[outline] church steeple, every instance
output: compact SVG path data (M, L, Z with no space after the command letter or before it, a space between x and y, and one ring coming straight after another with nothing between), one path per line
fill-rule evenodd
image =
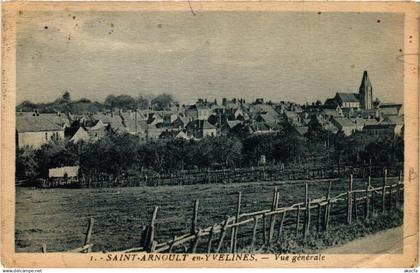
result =
M373 98L372 100L373 95L372 90L372 86L368 76L368 72L364 71L360 87L359 88L359 95L360 107L365 110L369 110L373 109Z

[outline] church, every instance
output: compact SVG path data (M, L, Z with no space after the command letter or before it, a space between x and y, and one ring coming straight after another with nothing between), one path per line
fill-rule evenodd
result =
M370 81L368 75L367 71L364 71L360 87L358 93L347 93L337 92L334 98L328 98L325 103L325 106L329 108L335 108L338 106L342 109L350 109L373 110L373 99L372 86Z

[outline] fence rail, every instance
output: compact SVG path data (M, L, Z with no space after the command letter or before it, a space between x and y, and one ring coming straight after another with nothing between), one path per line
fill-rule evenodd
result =
M390 176L397 176L403 168L402 162L393 162L392 167L388 166L367 164L339 165L324 164L310 165L291 165L287 166L281 165L261 166L257 167L217 170L181 171L168 174L157 174L151 175L141 174L133 176L127 176L121 179L113 179L108 176L100 176L81 179L76 183L66 183L49 180L43 181L42 187L50 187L71 186L76 184L80 187L94 188L109 187L125 187L148 186L173 185L208 184L219 183L235 183L246 182L269 181L294 180L323 179L327 179L340 178L351 174L355 177L359 178L376 177L381 175L385 168L387 168Z
M369 220L376 210L383 213L397 207L403 199L404 185L401 172L396 183L388 184L389 171L384 169L382 186L372 187L369 175L365 188L353 189L353 175L348 176L348 190L331 197L332 180L324 196L312 199L308 198L309 190L309 184L305 182L305 196L303 201L284 207L278 207L280 192L274 187L271 208L252 212L241 212L242 193L238 192L235 216L226 216L223 221L206 227L200 228L197 223L199 212L199 200L194 201L190 232L175 236L170 240L162 242L157 242L156 221L160 207L155 207L149 224L143 227L140 246L120 251L125 253L136 252L153 252L157 253L170 252L186 252L193 253L197 252L218 253L222 251L234 253L238 252L238 237L247 240L248 247L255 248L260 241L265 247L286 239L284 234L286 229L293 231L296 237L300 236L305 240L311 233L311 228L319 233L328 231L331 220L331 215L333 208L336 214L342 215L350 226L355 219ZM90 218L83 246L70 252L91 252L93 244L91 239L94 219ZM46 252L45 244L42 248L42 252ZM257 237L263 237L258 242Z

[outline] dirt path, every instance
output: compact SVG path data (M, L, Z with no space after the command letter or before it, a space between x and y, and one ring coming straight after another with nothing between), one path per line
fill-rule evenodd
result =
M378 253L402 253L403 245L403 228L401 225L400 227L394 228L387 230L353 241L341 246L326 249L323 253L336 254L360 254L367 253L371 254Z

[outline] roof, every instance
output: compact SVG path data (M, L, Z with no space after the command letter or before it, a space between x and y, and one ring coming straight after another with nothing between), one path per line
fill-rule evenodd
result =
M130 132L137 132L144 131L147 127L147 121L143 119L140 119L137 115L137 119L136 120L135 112L131 113L122 113L123 121L126 129Z
M166 130L162 132L159 136L160 139L173 139L177 136L179 132L174 130Z
M385 117L383 121L380 123L385 124L389 124L404 125L404 121L402 117L400 116L389 116Z
M263 122L255 122L255 123L251 125L252 129L255 131L269 131L270 129L270 128L267 123Z
M178 120L182 122L184 125L184 126L188 123L190 119L187 117L179 116L171 123L174 123Z
M379 106L379 108L396 108L400 109L402 106L402 104L390 103L381 103Z
M76 143L78 143L80 141L89 141L90 137L90 135L82 128L84 127L79 127L79 128L76 132L71 138L70 141Z
M233 128L242 123L240 122L242 121L236 120L227 120L227 126L228 124L229 128Z
M204 120L201 125L202 128L205 129L215 129L217 128L206 120Z
M296 126L298 127L293 127L297 133L298 131L298 133L303 136L304 135L308 132L308 126Z
M285 114L287 118L294 119L298 118L298 113L286 110L285 109L284 114Z
M322 110L325 114L325 115L329 116L338 117L342 115L340 113L335 110L337 109L328 109L326 108Z
M276 119L272 114L268 113L264 113L259 114L260 117L263 121L271 123L275 123L276 121Z
M91 118L94 120L101 120L103 124L108 124L110 125L112 129L119 129L124 128L124 125L123 125L121 116L119 114L115 114L115 112L113 115L109 114L99 113L95 113L97 114L93 114Z
M327 122L329 123L325 124L325 128L324 126L325 130L326 130L330 132L336 133L338 130L337 126L336 126L331 122Z
M270 105L264 104L254 104L250 106L250 112L264 113L268 113L272 115L272 116L276 116L277 114L276 110Z
M106 131L105 127L94 130L88 130L86 131L91 138L92 141L95 141L106 136L107 131Z
M337 94L336 94L340 99L343 102L359 102L358 95L359 94L353 93L347 93L337 92Z
M349 119L348 118L334 117L333 120L334 121L338 124L343 127L353 127L357 125Z
M327 98L324 104L324 105L328 106L332 105L333 106L337 106L337 102L336 102L335 98Z
M368 72L366 71L364 71L360 87L360 89L366 86L369 86L370 88L371 84L371 83L368 76Z
M386 107L380 106L379 112L380 111L382 114L387 115L398 115L399 113L400 108L401 110L401 105L393 105L391 106L384 106Z
M57 131L64 131L64 124L62 120L58 116L46 115L41 114L37 116L27 115L16 115L16 130L21 133L24 132L34 132Z
M363 128L364 130L377 129L395 129L393 128L397 125L393 124L377 124L375 125L367 125Z
M265 122L254 122L251 126L251 127L255 132L260 131L258 132L265 131L274 131L279 129L279 126L276 124L272 124Z
M356 118L354 119L353 119L356 124L360 126L360 125L364 126L369 125L373 125L378 124L378 121L375 119L366 119L360 118Z

